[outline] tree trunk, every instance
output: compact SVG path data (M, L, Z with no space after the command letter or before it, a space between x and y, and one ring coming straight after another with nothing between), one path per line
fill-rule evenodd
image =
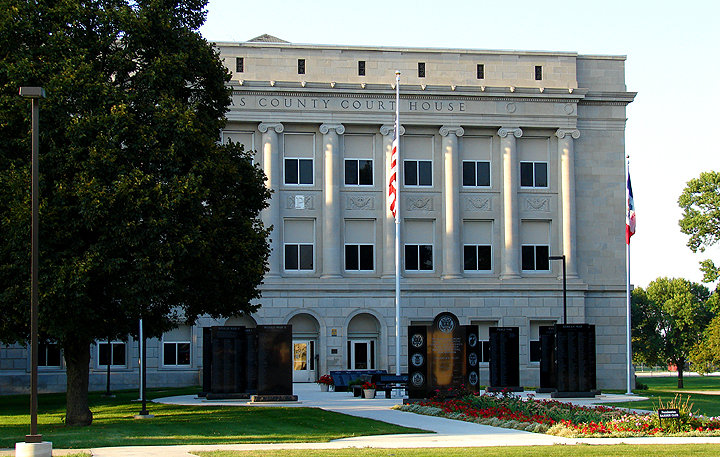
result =
M66 340L64 346L64 353L65 357L67 378L66 393L66 426L87 426L92 423L93 415L89 408L88 397L89 368L90 358L90 343L78 340Z
M682 389L683 387L684 389L683 377L683 373L685 360L684 358L680 358L677 363L678 383L678 388Z

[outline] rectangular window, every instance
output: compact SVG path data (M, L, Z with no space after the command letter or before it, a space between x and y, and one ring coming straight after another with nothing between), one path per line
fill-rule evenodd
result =
M418 77L420 78L424 78L426 73L425 70L425 63L423 62L418 62Z
M542 357L542 349L540 335L543 330L554 325L555 321L530 321L529 350L529 362L540 362Z
M163 342L163 365L168 366L190 366L190 341L185 342Z
M244 58L242 57L236 57L236 72L240 73L244 72Z
M426 160L404 160L404 182L405 186L432 186L432 161Z
M521 187L548 188L548 166L547 162L520 162Z
M366 74L366 62L364 61L358 61L358 75L361 76L365 76Z
M345 159L345 185L354 185L373 186L373 161L366 159Z
M542 80L542 66L535 66L535 80Z
M112 341L109 346L107 342L100 342L97 344L98 352L98 366L107 366L109 362L111 366L126 366L126 342L118 342Z
M521 249L522 255L522 270L529 271L550 271L549 260L549 245L523 245Z
M57 343L38 342L38 367L54 367L59 368L61 365L61 352Z
M490 161L463 161L463 186L468 187L490 187Z
M305 59L298 59L298 74L303 75L305 74L306 70Z
M480 346L480 362L487 363L490 361L490 343L489 332L490 328L498 326L496 321L481 321L479 322L473 322L473 324L477 324L478 328L478 338Z
M305 159L287 158L284 160L285 166L285 184L309 185L313 185L313 159Z
M477 74L476 72L477 79L484 79L485 74L484 73L484 64L477 64Z
M433 261L432 254L433 246L428 244L405 244L405 267L406 271L433 271Z
M345 269L348 271L374 271L374 246L370 244L345 244Z
M464 245L464 270L469 271L487 271L492 270L492 250L490 245Z
M313 270L313 244L285 244L285 270Z

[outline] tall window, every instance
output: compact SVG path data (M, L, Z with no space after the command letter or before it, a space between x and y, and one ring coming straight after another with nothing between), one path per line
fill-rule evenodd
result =
M549 245L522 245L522 270L529 271L550 271L549 260Z
M535 80L541 80L543 79L542 74L542 66L535 66Z
M404 182L405 186L432 186L432 161L428 160L404 160Z
M358 61L358 75L361 76L365 76L366 74L366 62L364 61Z
M165 333L162 340L163 356L163 366L189 366L191 363L191 327L183 325L175 329Z
M242 57L236 57L236 72L240 73L244 72L244 58Z
M463 246L463 259L465 271L474 271L487 272L492 270L492 233L493 221L489 220L482 221L478 220L464 220L462 228Z
M314 156L315 142L313 134L287 133L283 135L284 143L284 183L287 185L312 185L314 182Z
M520 162L520 175L521 187L548 188L548 166L547 162Z
M109 346L107 340L106 342L97 342L98 358L98 366L105 366L109 364L112 366L126 366L126 343L119 341L112 341Z
M477 79L484 79L485 72L484 71L484 64L477 64L477 66L476 75Z
M284 266L286 271L310 271L314 270L314 220L285 219L284 224Z
M490 187L491 184L490 179L490 161L463 161L463 186L468 187Z
M362 185L373 186L373 161L369 159L345 159L345 185Z
M38 342L38 367L61 367L61 352L58 344L47 342Z
M306 68L305 59L298 59L298 74L302 75L305 74L306 70Z
M418 62L418 77L420 78L424 78L426 73L425 70L426 67L424 62Z
M372 271L375 269L374 262L375 220L353 220L349 219L345 221L345 271Z
M464 270L471 271L488 271L492 269L492 250L490 245L464 245Z

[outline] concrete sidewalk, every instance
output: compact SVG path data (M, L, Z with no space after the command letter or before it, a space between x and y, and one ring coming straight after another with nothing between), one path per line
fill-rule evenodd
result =
M371 447L376 448L482 447L489 446L531 446L561 444L568 445L581 443L592 444L661 444L720 443L720 438L653 438L595 438L573 439L488 426L436 417L419 415L390 409L393 405L402 403L402 398L390 398L363 399L353 397L351 393L341 392L320 392L316 384L294 384L294 392L299 398L298 403L253 404L244 400L208 401L191 396L184 396L156 399L155 402L186 405L222 405L242 407L275 407L280 406L313 407L429 431L421 434L368 436L340 439L325 443L232 444L218 445L143 446L96 448L89 450L94 457L189 457L191 451L228 449L239 450L304 449L330 449ZM609 394L592 399L572 399L564 400L583 405L645 399L644 397ZM549 398L549 394L539 394L534 398ZM54 455L61 455L60 451L53 451Z

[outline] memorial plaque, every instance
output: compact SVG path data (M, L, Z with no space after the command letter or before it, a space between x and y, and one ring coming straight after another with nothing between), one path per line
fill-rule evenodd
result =
M428 367L429 389L434 390L438 389L446 391L451 388L456 388L465 383L465 329L459 325L458 318L451 313L445 312L436 316L433 325L428 331Z
M489 367L490 381L487 390L492 391L510 390L511 391L522 391L519 380L519 327L492 327L489 329L490 343L490 358Z
M556 324L556 354L557 392L553 396L561 397L570 395L577 396L594 396L596 392L596 378L595 329L594 325L584 324Z
M429 394L428 386L427 369L427 326L409 326L408 331L408 371L409 375L408 384L408 394L410 398L427 398Z
M255 328L246 328L245 331L246 365L246 386L245 393L252 394L256 394L257 392L258 361L257 338L257 332Z
M244 342L245 327L212 327L211 332L212 349L211 374L211 384L210 391L214 394L232 393L243 392L245 388L245 368L246 362Z
M285 395L289 396L293 394L292 375L292 325L263 325L257 327L257 395Z
M547 393L557 390L556 368L555 351L555 326L539 326L540 346L540 386L537 390L538 393Z
M211 327L203 327L203 358L202 387L202 393L198 396L206 396L207 393L211 391L211 385L212 375L211 371L212 363L212 344Z
M481 344L478 335L478 329L476 325L470 325L468 326L464 326L466 349L465 353L466 367L465 371L466 375L466 378L464 383L467 390L474 392L479 392L479 371Z

